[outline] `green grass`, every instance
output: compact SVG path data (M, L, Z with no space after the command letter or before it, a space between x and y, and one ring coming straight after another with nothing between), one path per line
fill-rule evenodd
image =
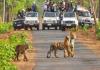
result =
M13 35L9 35L11 36L7 39L3 40L4 39L0 40L0 70L17 70L16 66L11 63L13 57L14 59L15 56L15 49L16 45L21 44L19 45L27 43L26 42L26 37L27 39L26 33L22 32L24 33L20 32L16 32L18 33L14 33Z
M96 35L97 39L99 39L100 41L100 20L97 24Z
M0 34L5 33L11 30L12 28L12 24L10 23L0 23Z
M4 39L0 39L0 70L17 70L16 66L11 63L13 57L14 59L15 56L15 49L16 45L27 44L25 43L30 44L30 43L31 42L27 42L27 38L28 34L29 33L25 32L20 31L22 32L17 32L10 35L9 34L9 38L5 39L4 37ZM3 34L7 32L11 32L10 31L12 28L12 24L10 23L1 23L0 26L0 34ZM28 45L30 46L32 45Z

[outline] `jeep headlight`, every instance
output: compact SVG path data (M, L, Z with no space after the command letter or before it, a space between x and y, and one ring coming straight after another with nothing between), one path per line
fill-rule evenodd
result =
M25 24L29 24L30 22L29 21L25 21Z
M61 21L61 24L65 23L63 22L65 21Z
M39 21L37 20L33 21L36 23L39 23Z
M35 21L33 22L37 23L39 22Z

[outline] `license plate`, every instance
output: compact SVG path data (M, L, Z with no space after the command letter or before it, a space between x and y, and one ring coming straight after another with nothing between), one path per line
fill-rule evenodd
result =
M49 21L48 21L47 23L53 23Z
M21 26L21 24L16 25L19 26Z
M28 24L31 25L35 25L33 24Z
M66 24L66 26L71 26L71 24Z
M48 24L48 26L51 26L51 24Z

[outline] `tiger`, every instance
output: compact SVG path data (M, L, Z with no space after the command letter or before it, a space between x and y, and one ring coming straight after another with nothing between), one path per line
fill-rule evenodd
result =
M27 48L28 50L29 48L28 44L24 44L26 45L17 45L15 49L15 54L16 52L15 56L14 61L17 61L15 60L20 61L19 59L19 55L22 54L23 54L24 58L23 59L24 61L28 61L28 59L25 52L26 52Z
M57 42L58 41L51 43L50 48L50 49L47 53L47 58L50 58L51 57L51 53L54 52L54 56L57 58L58 58L57 54L57 50L64 50L64 57L66 57L66 53L67 49L65 45L64 47L64 42L59 41ZM67 44L69 45L69 39L67 35L65 38Z
M57 58L58 58L57 54L57 50L64 50L64 57L65 59L67 55L66 54L67 51L68 57L74 57L75 53L74 52L74 46L76 37L76 33L74 31L70 31L69 34L69 36L65 36L64 41L65 42L59 42L61 41L56 42L58 41L51 43L50 48L50 49L47 53L47 58L50 58L51 57L51 53L54 52L54 56Z
M72 57L76 54L75 53L74 49L75 45L76 33L76 32L72 30L69 32L70 40L70 45Z

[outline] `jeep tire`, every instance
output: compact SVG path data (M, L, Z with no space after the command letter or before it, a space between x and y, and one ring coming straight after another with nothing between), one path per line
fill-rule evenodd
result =
M28 27L26 26L23 28L26 30L28 30Z
M48 29L49 31L49 27L47 27Z
M39 27L37 27L37 30L39 30Z
M65 27L61 27L61 30L64 31L65 31Z
M45 28L46 27L42 26L42 30L45 30Z
M13 29L16 31L16 28Z
M57 26L55 26L55 30L57 30Z

